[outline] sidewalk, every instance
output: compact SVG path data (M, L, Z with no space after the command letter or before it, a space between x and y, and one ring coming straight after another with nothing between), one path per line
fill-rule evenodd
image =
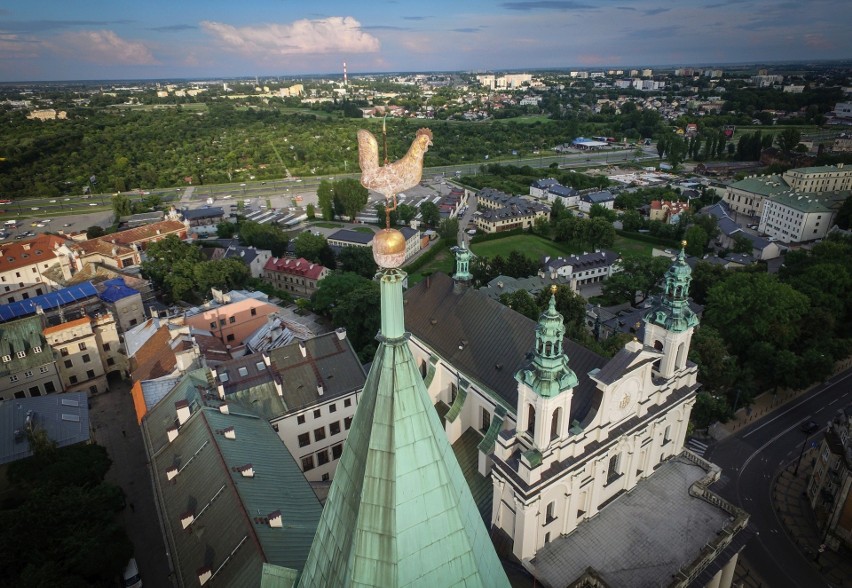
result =
M725 423L715 423L708 428L710 436L719 441L733 434L742 428L793 402L814 387L800 390L787 390L781 391L777 394L766 392L757 396L751 406L739 409L733 418Z
M852 553L842 547L836 552L826 548L820 553L823 535L817 527L814 518L813 512L806 496L806 490L818 452L818 448L810 448L804 455L797 475L794 475L796 462L792 462L775 478L772 491L772 503L788 536L811 562L815 573L819 573L825 582L834 587L852 587Z

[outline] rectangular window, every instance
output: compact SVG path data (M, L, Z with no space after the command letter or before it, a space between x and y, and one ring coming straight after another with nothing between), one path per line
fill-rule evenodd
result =
M227 334L226 340L229 342L231 342L235 340L235 335L233 334L229 334L228 336Z
M115 360L114 359L110 357L111 358L107 358L107 365L112 366L115 364Z
M350 407L352 402L351 403L351 398L348 398L344 400L344 407Z
M27 377L28 378L33 376L33 372L32 370L28 370L24 372L25 377Z
M66 368L70 368L74 365L73 364L72 360L68 359L69 360L65 360L64 364Z
M305 415L298 415L297 418L297 424L301 424L300 425L305 423Z
M33 353L41 353L42 349L40 346L34 346L32 349Z
M96 385L92 385L91 387L90 385L89 392L94 395L98 393L98 389Z
M229 316L229 322L230 324L234 324L236 322L236 318L235 316L231 316L230 318Z
M329 405L329 412L332 413L336 412L337 408L335 403L333 403Z
M304 472L310 471L315 468L314 463L313 456L307 456L301 459L302 464L302 468Z
M38 386L34 386L29 388L29 392L30 396L40 396L40 390Z
M321 427L314 430L314 440L317 442L321 440L325 439L326 435L325 428Z
M219 322L219 326L225 326L226 324L226 320L224 319L220 319Z
M90 355L86 354L85 353L82 357L83 362L86 363L90 362L91 360Z
M11 355L6 354L8 355L2 355L2 361L5 363L7 363L11 361Z
M341 431L340 423L339 421L335 421L329 425L329 430L331 435L335 435L340 433Z
M321 409L315 409L313 412L314 419L315 418L320 418L321 416Z
M352 417L346 417L344 420L344 426L345 430L349 430L351 426L352 421Z
M318 465L322 465L326 464L330 461L329 457L328 452L327 450L323 450L317 453L317 455Z
M53 382L49 381L44 384L44 388L46 393L51 393L55 392L55 386Z
M86 344L85 342L80 342L78 345L80 351L84 351L87 349Z
M39 369L40 373L43 374L48 372L50 370L45 366L41 366Z
M621 476L620 469L620 455L615 455L610 458L608 466L607 479L607 484L608 484L616 480Z
M104 351L109 351L110 349L110 344L108 343L104 343L103 346Z
M13 382L17 382L18 380L18 376L16 375L11 375L10 377L10 381Z
M79 381L78 380L77 376L71 375L73 376L70 376L69 381L71 384L75 384Z
M89 379L93 379L95 376L95 371L93 370L87 370L87 378Z
M304 447L310 444L310 437L308 433L303 433L298 436L299 447Z
M26 352L23 351L19 351L16 353L17 357L17 358L21 359L26 357Z
M216 327L217 326L215 321L214 321L210 323L210 325L211 329L215 329Z
M251 316L256 316L257 313L256 308L252 308L251 311Z

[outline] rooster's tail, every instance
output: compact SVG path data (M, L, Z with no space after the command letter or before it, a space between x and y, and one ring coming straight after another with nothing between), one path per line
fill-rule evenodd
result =
M379 154L377 141L373 134L366 130L362 129L357 132L359 155L359 166L363 172L376 169L379 165Z

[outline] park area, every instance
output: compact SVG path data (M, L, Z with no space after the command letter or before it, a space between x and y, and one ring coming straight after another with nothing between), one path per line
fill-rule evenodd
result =
M493 258L499 255L505 259L514 250L520 251L529 258L541 260L546 256L555 257L581 254L590 250L567 243L554 242L539 235L526 234L512 234L505 237L478 242L475 238L470 246L473 253L479 257ZM455 270L454 257L450 249L439 242L433 245L442 249L431 260L410 275L409 284L413 285L422 280L424 276L437 272L443 272L451 276ZM654 245L648 242L630 238L619 234L610 249L617 252L623 257L650 257ZM657 245L659 249L666 245Z

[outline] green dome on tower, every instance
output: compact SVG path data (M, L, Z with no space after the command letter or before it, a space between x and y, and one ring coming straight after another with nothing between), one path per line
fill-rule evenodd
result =
M657 325L673 332L682 332L698 324L698 318L689 306L688 297L692 271L685 259L685 251L686 241L683 241L681 249L674 262L666 272L664 278L665 286L664 293L660 300L644 317L645 321Z

